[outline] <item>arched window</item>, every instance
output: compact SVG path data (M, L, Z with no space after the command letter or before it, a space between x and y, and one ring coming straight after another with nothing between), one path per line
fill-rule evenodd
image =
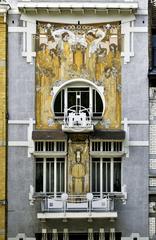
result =
M101 96L98 90L94 85L88 84L89 81L85 82L72 81L70 84L67 84L61 88L59 90L56 94L56 95L53 102L53 111L55 115L55 118L62 118L65 116L63 115L68 115L68 112L76 112L74 113L84 112L88 115L90 115L93 119L100 118L101 118L104 111L104 100Z

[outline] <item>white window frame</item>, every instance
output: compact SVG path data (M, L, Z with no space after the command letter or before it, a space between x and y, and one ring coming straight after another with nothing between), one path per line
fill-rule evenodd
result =
M103 111L101 115L102 116L95 117L95 115L93 119L97 119L102 118L103 112L104 114L105 107L104 90L104 88L100 86L98 86L91 81L89 80L79 78L77 79L73 79L68 81L64 83L60 86L58 87L54 87L53 90L53 94L52 92L53 98L51 106L52 110L52 111L55 115L54 107L55 101L60 91L64 90L64 111L65 115L67 113L68 105L68 88L84 88L88 87L89 89L89 107L91 116L93 117L93 90L97 91L101 98L102 103ZM63 117L61 117L55 116L56 119L63 119Z
M103 195L103 163L105 158L107 159L109 158L107 158L103 156L104 157L91 157L90 164L91 173L90 176L90 188L92 193L92 166L93 158L99 158L100 160L100 196L102 199ZM113 158L119 158L117 157L111 157L110 160L110 193L114 193L114 162L118 162L113 160L115 159ZM121 187L122 185L122 171L123 173L122 168L122 157L120 161L121 163Z
M125 154L124 149L124 142L121 140L116 140L110 141L112 140L105 140L101 139L93 140L93 138L90 142L90 155L93 157L120 157L124 155ZM111 151L103 151L103 143L105 142L110 142L111 144ZM121 151L114 151L114 143L121 143L122 145ZM97 143L95 142L100 143L100 150L94 151L92 149L92 144L95 143Z
M67 141L65 140L54 140L56 141L52 140L54 141L47 140L41 141L42 140L38 140L33 142L43 142L43 151L34 151L33 155L37 157L38 156L42 156L40 157L48 156L46 157L50 156L52 157L59 156L61 157L66 156L67 150ZM50 142L54 143L54 150L52 151L46 151L46 142ZM61 143L64 142L64 151L58 151L57 148L57 143Z
M64 158L64 192L66 192L66 187L67 183L66 178L67 180L67 172L66 174L67 168L67 161L66 157L61 157L63 156L57 157L52 156L50 157L48 156L44 157L46 156L42 157L43 161L43 191L40 193L47 194L54 194L54 197L57 197L58 194L57 189L57 159L60 158ZM48 158L53 158L54 160L54 192L47 192L46 189L46 169ZM36 188L36 166L35 168L35 190ZM35 160L35 166L36 164L36 158Z

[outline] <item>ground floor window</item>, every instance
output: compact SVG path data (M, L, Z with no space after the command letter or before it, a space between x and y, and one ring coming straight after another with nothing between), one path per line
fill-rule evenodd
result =
M92 184L92 192L96 194L102 194L106 192L121 192L121 158L104 158L100 157L102 158L92 158L92 162L91 166L92 170L91 182Z
M58 194L64 192L65 184L65 159L63 158L36 158L36 192L42 192L47 193Z

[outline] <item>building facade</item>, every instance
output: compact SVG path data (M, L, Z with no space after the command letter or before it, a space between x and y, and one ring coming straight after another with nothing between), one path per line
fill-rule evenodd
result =
M0 100L1 104L0 109L0 184L0 235L0 239L5 239L7 235L7 195L6 184L7 180L6 171L6 162L7 148L6 150L7 142L6 126L7 112L7 103L6 99L7 99L6 95L7 91L7 42L7 22L6 24L7 13L9 6L8 4L2 1L0 1Z
M110 239L147 239L149 235L149 207L148 194L149 190L148 181L149 152L148 135L149 122L148 77L148 1L120 1L79 1L75 2L67 1L33 1L13 1L8 16L8 157L8 239L12 240L17 239Z
M149 215L149 222L150 226L149 231L149 236L152 237L154 236L156 232L155 221L155 183L154 185L155 177L155 165L154 167L155 159L155 152L156 148L155 143L155 114L156 116L155 105L156 100L155 97L155 89L156 91L155 80L156 77L155 72L155 31L156 27L155 20L155 3L156 2L152 1L149 4L149 85L150 113L150 149L149 154L150 152L149 159L149 204L150 208Z

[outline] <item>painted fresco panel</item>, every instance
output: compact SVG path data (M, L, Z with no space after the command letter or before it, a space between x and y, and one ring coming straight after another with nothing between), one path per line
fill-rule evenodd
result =
M37 128L44 129L56 129L61 128L60 121L56 120L54 113L52 110L53 88L62 84L66 81L78 78L82 78L93 82L98 86L102 86L104 90L105 107L101 121L97 119L95 127L100 129L105 128L120 128L121 118L121 77L120 46L121 39L120 24L119 22L111 23L89 24L79 25L48 23L39 22L37 25L37 31L36 44L37 48L36 67L36 110Z
M85 136L77 135L76 137L72 136L69 136L68 145L68 193L72 195L82 195L88 192L89 192L89 147L88 138Z

